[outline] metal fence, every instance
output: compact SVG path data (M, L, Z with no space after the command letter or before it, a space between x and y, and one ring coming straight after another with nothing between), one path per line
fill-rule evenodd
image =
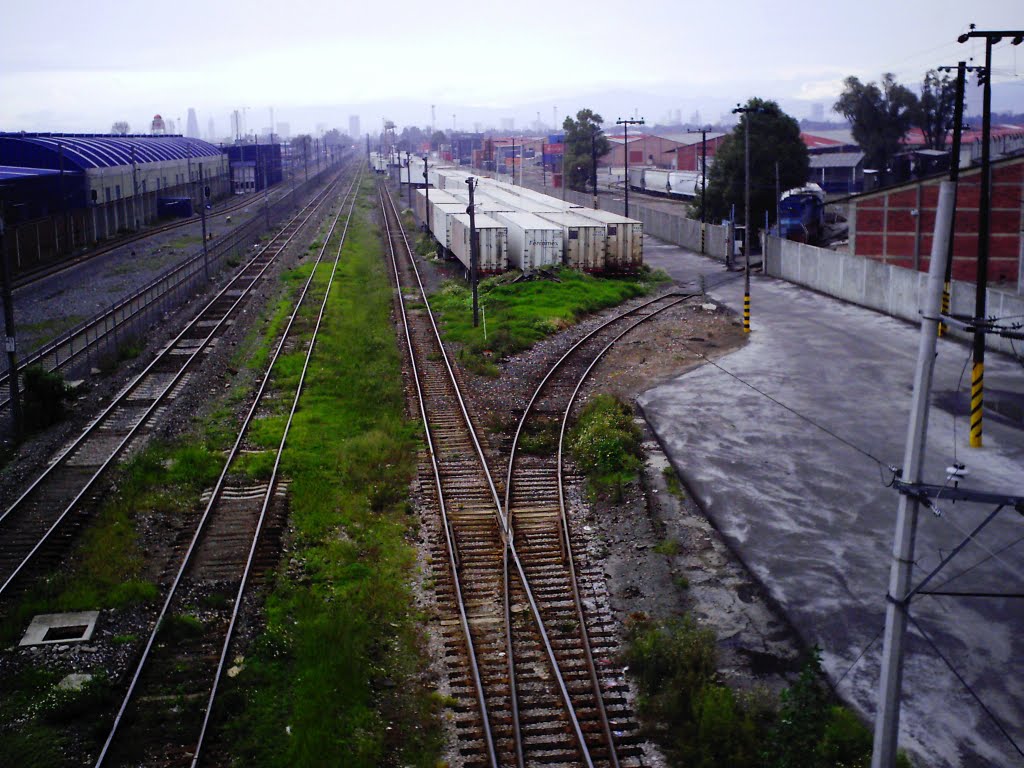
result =
M206 257L201 246L181 263L167 270L133 294L65 332L55 339L24 357L19 363L19 372L32 365L39 365L48 370L60 370L67 376L113 362L159 320L207 288L208 276L213 276L233 260L240 263L266 230L266 218L261 211L248 222L226 235L209 242ZM308 200L314 192L339 165L327 168L294 188L294 195L287 195L268 207L271 228L290 217L295 209ZM7 387L8 369L6 357L0 356L0 384ZM4 394L3 405L7 402L9 394Z

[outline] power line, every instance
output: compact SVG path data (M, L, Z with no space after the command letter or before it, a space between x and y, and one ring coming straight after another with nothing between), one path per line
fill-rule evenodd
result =
M1024 752L995 715L985 704L973 688L939 649L928 633L924 630L914 617L908 613L907 617L934 652L954 675L978 704L993 723L1017 752L1024 758Z

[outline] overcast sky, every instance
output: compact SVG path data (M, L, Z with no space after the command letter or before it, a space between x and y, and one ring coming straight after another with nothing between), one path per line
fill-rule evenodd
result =
M231 109L246 107L249 131L270 125L269 107L296 132L321 122L347 130L347 114L360 114L363 129L378 128L384 115L402 124L430 124L430 104L437 104L437 128L470 129L473 122L496 123L502 117L515 117L517 128L539 117L545 124L583 107L595 107L608 120L637 111L655 122L679 109L685 120L698 109L706 122L753 95L776 99L796 117L808 116L814 101L823 104L827 116L847 74L868 80L892 70L903 83L917 84L927 69L973 56L983 62L983 43L956 44L956 38L973 20L981 30L1024 28L1023 0L860 0L842 3L826 0L692 2L688 0L515 2L396 0L388 3L302 0L271 4L222 0L128 3L121 0L51 0L41 3L7 3L3 13L4 43L0 50L0 130L107 131L114 120L127 120L135 131L146 131L153 114L182 119L195 106L205 136L209 116L226 135ZM1024 110L1024 47L1003 42L995 48L996 108Z

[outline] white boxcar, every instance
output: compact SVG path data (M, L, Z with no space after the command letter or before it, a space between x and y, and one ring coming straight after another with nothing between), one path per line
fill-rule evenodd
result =
M417 219L422 222L430 221L427 206L428 197L431 207L436 203L460 203L459 199L443 190L430 189L429 191L424 189L419 189L415 191L414 200L414 208Z
M573 268L588 272L600 272L604 270L606 243L605 224L583 216L575 211L558 211L538 214L545 219L561 226L563 230L563 263Z
M573 210L582 207L578 204L547 195L525 187L510 187L506 185L503 191L508 194L514 195L516 199L520 200L528 207L533 207L540 206L546 208L557 210Z
M480 274L492 274L506 271L508 265L507 242L507 229L504 224L487 215L475 215L475 223L478 239L478 270ZM464 213L452 217L452 232L450 249L456 257L468 270L470 266L470 216Z
M561 264L564 251L564 233L561 226L534 214L521 212L502 212L494 214L494 218L507 226L508 264L525 272L530 272L540 267Z
M700 185L700 174L696 171L672 171L669 175L670 195L675 196L691 198L695 197Z
M629 169L629 173L628 180L630 188L641 191L645 189L644 182L644 176L645 168L641 167L634 167Z
M605 272L635 272L643 265L643 247L642 243L643 227L642 222L609 211L584 208L574 212L605 225L606 240Z
M452 218L457 215L466 213L466 206L461 203L435 203L431 200L431 232L436 240L447 249L452 249Z
M644 189L649 193L665 195L669 194L670 190L670 171L650 168L644 170Z
M487 188L486 193L486 197L500 203L506 204L511 208L517 211L531 213L553 212L567 210L562 207L558 207L545 203L539 202L535 199L531 197L525 197L506 192L504 190Z

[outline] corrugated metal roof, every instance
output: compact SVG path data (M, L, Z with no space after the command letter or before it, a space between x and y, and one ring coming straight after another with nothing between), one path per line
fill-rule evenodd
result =
M656 137L680 144L689 146L695 144L700 144L702 141L702 136L700 132L675 132L667 133L652 134ZM709 132L707 134L707 141L711 141L727 135L723 132Z
M853 138L852 129L837 129L833 130L824 130L802 131L800 136L810 148L816 147L840 145L851 145L856 146L858 142Z
M835 152L830 153L810 155L810 168L854 167L862 162L865 157L865 153L861 152Z
M20 179L30 177L53 176L61 175L58 170L30 168L12 166L0 165L0 181L5 180Z
M84 170L92 168L112 167L170 160L218 156L222 154L221 149L203 140L179 136L121 136L69 134L0 134L0 159L25 158L21 161L34 161L41 167L58 168L59 152L63 153L65 169L78 168Z

